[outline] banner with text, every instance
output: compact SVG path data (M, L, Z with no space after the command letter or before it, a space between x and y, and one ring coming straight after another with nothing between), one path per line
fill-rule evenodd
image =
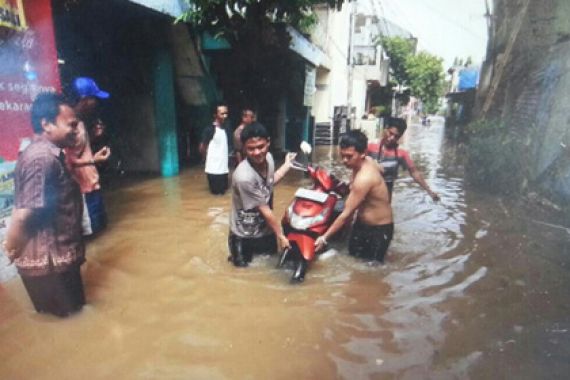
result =
M16 161L19 144L21 140L33 134L29 114L32 101L38 93L46 91L60 91L60 82L57 61L51 4L50 0L23 1L19 0L0 0L0 59L0 161Z

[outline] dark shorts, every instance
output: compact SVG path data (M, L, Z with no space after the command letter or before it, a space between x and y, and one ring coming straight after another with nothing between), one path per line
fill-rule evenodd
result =
M208 181L210 192L215 195L223 195L228 188L228 180L229 174L222 174L218 175L214 174L207 174Z
M97 190L85 194L85 198L87 209L83 211L88 212L92 233L95 234L101 231L106 227L107 223L107 217L103 201L101 190Z
M22 280L35 309L39 313L49 313L60 317L64 317L80 310L85 303L84 290L79 266L75 266L68 271L61 273L56 273L40 276L21 276Z
M376 225L372 226L357 222L353 225L351 235L349 241L349 255L367 260L373 260L383 262L384 258L393 236L394 227L393 223L382 225Z
M252 261L253 255L258 254L273 254L277 252L277 241L276 236L272 234L257 238L246 238L240 237L230 232L228 239L228 245L232 256L241 256L248 263Z

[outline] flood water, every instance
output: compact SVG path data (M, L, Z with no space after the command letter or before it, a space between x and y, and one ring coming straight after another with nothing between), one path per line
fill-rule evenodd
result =
M564 379L570 371L570 261L568 253L569 233L547 214L530 214L508 200L471 191L465 183L459 148L445 140L441 120L428 127L410 126L404 145L442 200L437 204L403 172L394 190L395 235L384 266L370 266L347 256L345 243L336 243L323 258L313 263L302 285L289 285L290 272L275 269L277 257L260 257L247 269L235 268L227 262L227 240L230 196L216 197L208 195L206 179L198 167L174 178L144 180L106 193L111 222L108 231L89 244L84 274L88 304L80 314L64 320L36 314L18 277L0 284L0 379L373 379ZM297 186L309 184L300 173L292 173L276 188L275 211L281 217ZM329 161L327 150L317 152L323 164Z

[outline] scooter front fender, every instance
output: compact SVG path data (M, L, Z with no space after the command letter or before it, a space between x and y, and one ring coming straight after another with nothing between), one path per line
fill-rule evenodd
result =
M293 233L288 233L287 237L291 242L295 242L299 248L301 255L308 261L313 261L315 254L315 239L307 235L299 233Z

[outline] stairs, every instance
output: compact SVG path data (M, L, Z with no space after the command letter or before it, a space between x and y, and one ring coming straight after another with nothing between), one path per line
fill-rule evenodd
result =
M314 146L323 145L328 146L333 145L335 139L333 125L329 121L324 123L316 123L314 131ZM338 144L338 129L337 132L336 137L336 141Z

